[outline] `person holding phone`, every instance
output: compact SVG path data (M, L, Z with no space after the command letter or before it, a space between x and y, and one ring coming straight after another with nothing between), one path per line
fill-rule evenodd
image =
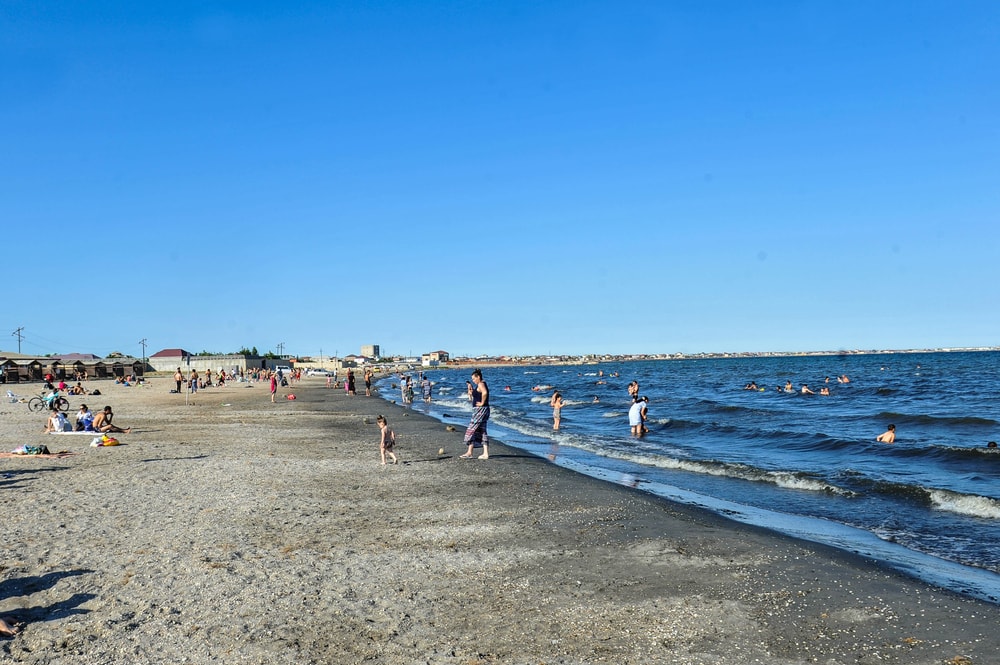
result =
M477 459L485 460L489 459L487 424L490 416L489 395L489 389L482 377L481 370L476 369L472 372L471 381L467 381L467 392L473 406L473 414L465 434L464 441L468 447L466 454L460 456L461 459L472 459L474 447L482 446L483 452Z

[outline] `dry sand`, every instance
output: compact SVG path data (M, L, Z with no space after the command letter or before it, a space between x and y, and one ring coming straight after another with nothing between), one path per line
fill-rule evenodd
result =
M589 479L495 443L490 461L459 460L462 433L376 398L348 397L312 378L292 387L299 399L271 405L265 384L206 389L190 400L167 392L173 382L163 378L142 389L92 381L105 395L71 399L71 414L83 400L95 409L111 403L118 423L135 427L119 447L90 448L90 437L41 435L45 414L29 414L26 405L2 403L3 451L27 442L80 453L63 459L0 458L0 496L4 523L0 565L0 616L25 624L19 636L0 639L0 661L27 663L662 663L983 664L1000 662L999 607L940 591L861 560L663 501L624 487ZM379 465L376 413L384 413L397 434L400 466ZM28 396L37 385L14 390Z

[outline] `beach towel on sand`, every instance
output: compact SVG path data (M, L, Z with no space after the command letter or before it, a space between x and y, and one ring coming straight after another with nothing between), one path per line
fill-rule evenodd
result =
M46 446L42 445L42 446L29 445L25 444L11 451L13 454L26 455L47 455L51 453Z

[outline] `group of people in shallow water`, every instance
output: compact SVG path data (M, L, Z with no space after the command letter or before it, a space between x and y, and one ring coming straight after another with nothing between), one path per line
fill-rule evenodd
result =
M814 395L818 393L809 388L807 384L801 384L801 388L797 391L790 380L787 380L784 386L777 386L775 390L782 393L789 394L799 393L805 395ZM895 442L895 424L889 424L885 432L876 437L876 441L881 443L892 444ZM765 392L765 388L759 388L754 380L744 386L744 390ZM841 384L847 384L851 382L849 377L845 374L836 377L836 381ZM819 389L818 394L828 396L831 394L828 387L825 385ZM824 380L824 384L829 384L831 379L828 375Z
M639 396L639 385L637 381L632 381L628 386L628 391L631 401L631 405L628 413L630 433L635 436L641 436L649 432L646 423L648 417L648 406L649 400L648 396ZM549 405L553 410L553 431L559 431L561 426L561 412L566 403L560 391L554 389ZM543 388L535 385L532 390L538 392ZM599 397L595 396L593 402L600 403ZM504 390L509 391L511 386L507 386ZM552 389L551 385L544 388ZM619 376L615 372L613 376Z
M825 385L821 387L818 393L809 388L807 384L803 383L797 391L789 379L784 386L776 386L775 391L782 393L790 394L798 392L807 395L814 395L816 394L829 396L831 393L829 387ZM751 381L744 386L744 390L765 392L765 388L760 388L755 381ZM849 378L846 374L836 377L837 382L843 384L851 383ZM824 379L824 384L830 384L830 377L828 376Z

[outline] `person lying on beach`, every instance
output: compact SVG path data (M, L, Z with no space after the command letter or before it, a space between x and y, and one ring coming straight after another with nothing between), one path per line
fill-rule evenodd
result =
M9 617L0 618L0 636L15 637L21 630L23 624L15 621Z
M51 453L46 446L41 446L23 445L9 452L0 453L0 458L28 457L47 458L61 458L77 454L66 450Z
M112 424L113 415L111 406L105 406L103 410L96 415L93 422L93 429L98 432L107 433L130 433L131 427L124 429Z
M877 437L876 441L884 443L890 444L894 443L895 439L895 429L896 429L894 424L888 424L887 431Z

